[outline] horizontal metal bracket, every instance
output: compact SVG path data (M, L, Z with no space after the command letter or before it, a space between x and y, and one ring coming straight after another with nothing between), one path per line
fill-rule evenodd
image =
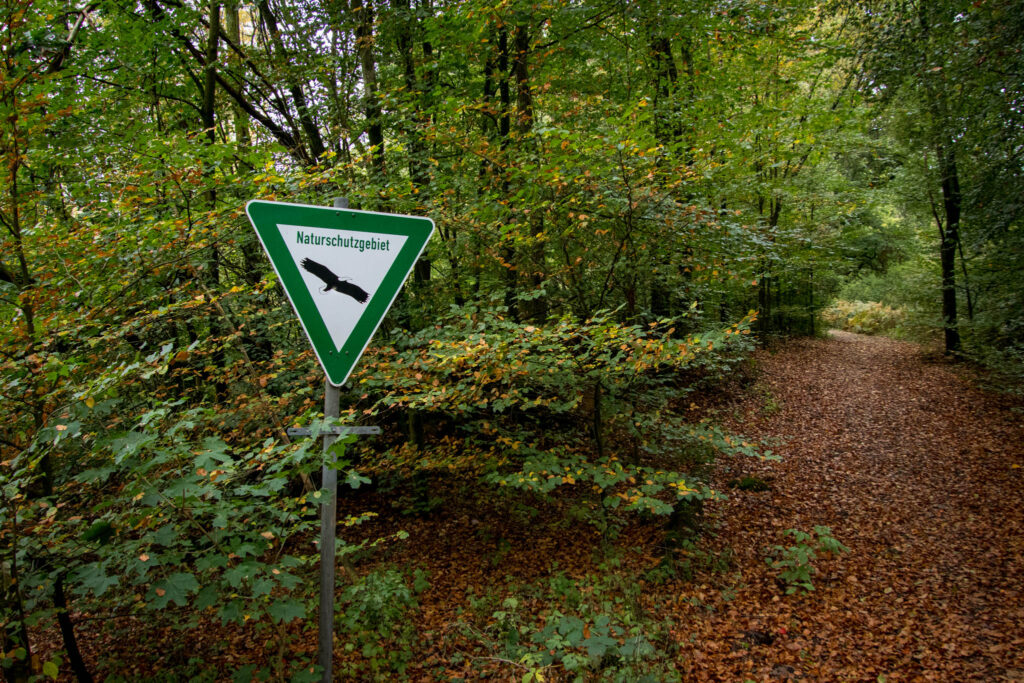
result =
M381 427L375 426L333 426L319 431L317 436L332 435L342 436L351 434L358 435L378 435L382 433ZM288 428L286 431L289 436L297 436L308 437L313 435L312 430L308 428Z

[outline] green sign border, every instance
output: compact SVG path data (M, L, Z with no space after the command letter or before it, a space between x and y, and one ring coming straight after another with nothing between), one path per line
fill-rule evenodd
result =
M430 218L261 200L252 200L246 204L246 212L298 317L329 382L340 387L345 382L381 323L434 231L434 223ZM406 241L378 288L373 293L353 330L340 349L336 349L308 288L280 232L279 224L302 226L311 228L358 231L386 236L395 235L406 236Z

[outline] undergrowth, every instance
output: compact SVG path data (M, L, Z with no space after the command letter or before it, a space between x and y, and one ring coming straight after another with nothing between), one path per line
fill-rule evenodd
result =
M895 330L905 320L905 314L902 310L875 301L870 302L838 300L831 306L825 309L821 313L822 320L828 325L833 328L856 333L869 334L883 334Z

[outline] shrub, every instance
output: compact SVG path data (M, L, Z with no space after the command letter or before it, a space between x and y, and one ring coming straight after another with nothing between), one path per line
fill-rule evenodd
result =
M904 312L900 309L895 308L876 302L848 301L840 300L821 312L822 320L831 327L851 332L867 334L882 334L893 330L899 326L905 318Z
M465 633L492 656L475 658L483 668L497 663L516 671L516 680L533 683L547 680L670 681L680 679L674 662L676 644L670 634L672 622L659 616L646 614L640 606L640 584L605 565L600 574L568 580L562 574L549 579L547 586L525 587L524 595L505 597L499 610L492 612L483 631L466 622L461 623ZM544 604L539 613L532 613L526 605L539 603Z
M403 674L412 660L412 641L416 636L415 627L407 616L418 607L417 595L430 586L421 570L413 571L411 588L403 574L393 569L374 570L347 588L341 599L346 606L338 619L349 642L344 646L347 651L359 651L363 658L365 666L373 676L378 678L386 672ZM347 662L342 672L349 676L358 677L368 673L360 663Z
M685 424L673 409L673 401L691 389L696 378L726 371L753 346L748 332L752 316L738 323L687 335L678 334L675 322L664 319L643 325L621 323L607 310L583 321L569 315L535 327L510 320L501 307L454 307L449 316L435 326L412 335L398 334L353 376L369 412L401 419L402 411L412 411L438 427L428 449L416 449L414 469L453 469L460 463L477 471L488 484L523 490L544 498L556 497L563 486L593 492L588 519L607 535L614 530L621 512L669 515L680 500L712 498L716 494L688 470L687 453L706 446L723 453L762 456L754 446L709 424ZM386 456L398 465L411 454L401 445Z
M783 535L792 537L796 544L786 547L776 545L772 547L766 561L770 567L779 571L778 578L786 587L786 595L798 592L806 593L814 590L812 576L818 571L811 563L818 558L818 554L834 556L850 550L832 536L830 526L815 526L813 535L793 528L786 530Z

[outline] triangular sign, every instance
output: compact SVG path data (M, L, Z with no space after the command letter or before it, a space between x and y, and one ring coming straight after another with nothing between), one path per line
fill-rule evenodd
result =
M256 200L247 203L246 211L292 305L331 384L339 386L345 382L397 295L433 232L434 224L429 218Z

